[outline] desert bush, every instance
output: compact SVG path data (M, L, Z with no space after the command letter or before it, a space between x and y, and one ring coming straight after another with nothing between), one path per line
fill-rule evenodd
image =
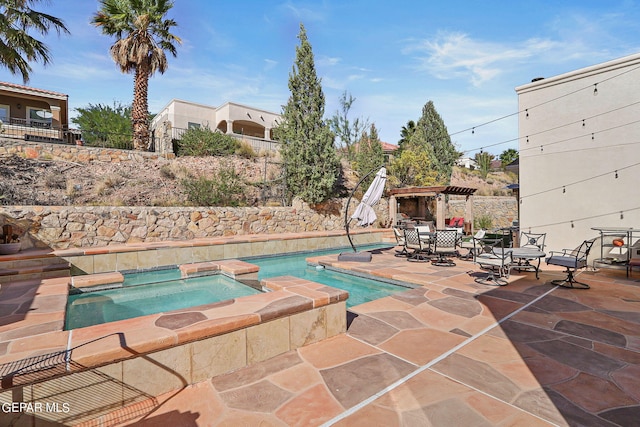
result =
M161 177L172 180L176 178L176 174L175 173L172 169L170 165L166 164L160 167L159 172L161 176Z
M44 178L45 184L48 188L57 189L65 189L67 185L65 177L63 174L55 172L51 172L46 174Z
M230 163L222 165L210 178L204 177L188 178L181 181L187 195L188 200L196 206L225 206L234 207L243 205L245 202L244 195L245 185L241 176Z
M228 135L219 132L213 131L206 126L201 128L192 128L188 130L183 134L181 139L176 144L176 154L179 156L225 156L234 154L239 147L240 143L234 138Z
M257 157L257 155L255 151L249 142L245 141L241 141L236 151L237 155L244 158L249 159Z
M487 230L492 228L493 222L493 220L491 216L487 214L483 214L474 218L474 229L483 229Z

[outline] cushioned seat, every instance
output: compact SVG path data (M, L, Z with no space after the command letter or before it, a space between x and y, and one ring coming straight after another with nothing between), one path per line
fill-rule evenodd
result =
M561 267L565 267L567 275L565 279L558 279L550 281L553 285L577 289L589 289L590 287L585 283L575 280L574 274L579 270L588 266L587 258L595 239L590 239L583 242L577 249L573 250L566 249L562 251L554 252L550 252L550 256L546 258L547 265L556 265Z

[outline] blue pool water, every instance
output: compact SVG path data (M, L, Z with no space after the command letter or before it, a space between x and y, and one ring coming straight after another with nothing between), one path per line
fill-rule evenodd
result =
M260 267L258 275L259 279L286 275L290 275L348 291L349 295L347 302L347 308L396 293L406 291L406 287L367 278L337 272L326 269L318 269L314 266L308 266L306 259L313 256L328 255L351 251L350 249L317 251L287 255L280 255L272 257L248 258L244 260ZM373 246L358 247L359 251L388 248L388 246L375 245Z
M65 329L72 329L162 312L181 309L260 293L260 291L235 281L225 276L217 275L186 279L180 279L180 270L170 269L125 275L124 287L120 288L69 295L66 314ZM152 283L154 284L139 285L139 283Z
M152 314L212 303L259 293L259 291L222 275L215 275L186 279L182 279L179 269L167 269L125 274L122 288L99 290L70 295L68 299L65 326L67 330ZM399 292L406 291L406 287L307 265L306 259L309 257L341 253L351 249L327 250L249 259L244 260L260 267L258 279L287 275L298 277L348 291L347 308ZM359 251L382 249L381 245L358 247Z

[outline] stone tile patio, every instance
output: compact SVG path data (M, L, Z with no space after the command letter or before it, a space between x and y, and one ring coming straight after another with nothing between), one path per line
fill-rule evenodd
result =
M296 350L160 397L151 414L118 425L181 425L358 426L461 425L494 426L537 425L635 426L640 418L640 393L637 385L640 374L640 281L612 271L586 271L579 276L593 287L589 290L573 290L550 287L546 282L561 275L561 271L544 268L538 281L533 273L512 274L508 287L494 288L477 284L473 279L480 273L471 262L460 261L452 268L410 263L393 256L393 251L377 251L371 264L339 263L334 255L312 259L321 264L419 284L423 287L355 307L347 333Z

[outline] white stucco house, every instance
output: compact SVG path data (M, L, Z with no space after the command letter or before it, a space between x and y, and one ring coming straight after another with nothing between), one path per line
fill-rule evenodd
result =
M169 132L172 138L177 139L186 130L193 127L206 127L249 140L257 148L269 146L268 142L273 140L272 130L277 126L277 122L281 119L280 114L236 103L228 102L218 107L177 99L173 99L157 113L151 123L151 128L156 134Z
M516 88L519 108L519 132L520 226L523 231L547 233L547 250L558 250L577 247L584 239L599 237L598 227L640 228L640 66L640 53L548 78L538 79ZM595 245L589 259L600 257L600 246Z

